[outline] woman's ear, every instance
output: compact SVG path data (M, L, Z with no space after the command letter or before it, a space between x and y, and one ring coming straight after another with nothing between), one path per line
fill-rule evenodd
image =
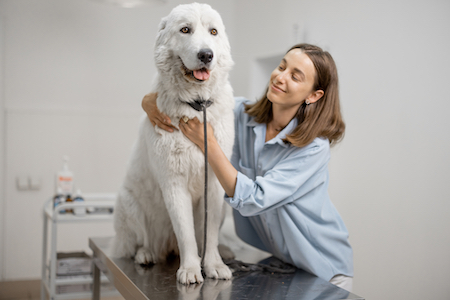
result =
M324 91L322 90L316 90L308 96L307 101L308 99L310 104L314 103L323 97L324 93Z

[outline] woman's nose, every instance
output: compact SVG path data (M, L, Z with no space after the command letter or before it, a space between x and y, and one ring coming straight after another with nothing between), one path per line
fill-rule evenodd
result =
M285 72L281 72L275 77L276 81L281 83L284 82L284 78Z

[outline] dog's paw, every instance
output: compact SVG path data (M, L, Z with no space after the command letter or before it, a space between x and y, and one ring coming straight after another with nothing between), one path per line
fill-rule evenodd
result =
M207 277L217 279L222 279L227 280L232 278L232 273L228 266L227 266L222 262L218 262L218 263L207 265L204 267L204 271Z
M135 257L135 262L138 264L146 265L153 264L156 262L152 254L149 249L142 247L137 250Z
M203 277L201 273L201 269L199 265L198 267L194 267L186 268L180 267L177 272L177 278L178 282L179 282L186 285L191 284L198 283L202 283L203 281Z

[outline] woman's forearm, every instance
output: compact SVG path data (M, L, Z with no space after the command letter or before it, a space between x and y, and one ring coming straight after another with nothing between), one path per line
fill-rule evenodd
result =
M234 195L236 184L238 171L236 170L226 156L217 142L215 138L208 138L208 161L220 183L229 197L233 197Z

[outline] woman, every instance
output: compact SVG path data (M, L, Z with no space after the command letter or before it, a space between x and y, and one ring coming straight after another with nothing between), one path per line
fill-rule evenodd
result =
M253 104L244 99L237 98L235 110L235 142L231 162L227 159L215 139L212 128L208 125L208 161L226 192L225 200L233 209L236 231L241 239L258 248L271 253L276 257L350 291L352 287L353 266L352 251L348 241L348 231L328 196L328 162L330 158L330 145L336 144L343 137L345 125L341 118L338 90L338 77L335 64L330 54L315 46L307 44L298 44L288 51L277 68L272 72L267 92L259 101ZM153 124L169 131L175 130L168 118L157 110L155 93L144 97L143 106ZM182 132L204 151L203 126L196 118L186 122L182 119L179 126Z

